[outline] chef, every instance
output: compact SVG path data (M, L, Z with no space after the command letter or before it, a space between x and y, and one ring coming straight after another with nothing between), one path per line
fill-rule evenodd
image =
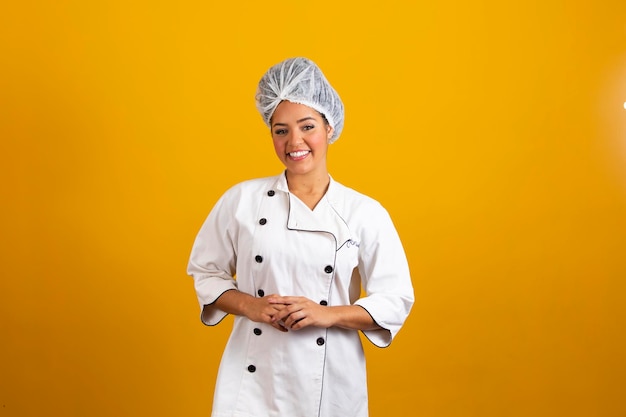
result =
M343 127L344 107L339 97L315 63L305 58L291 58L272 66L259 82L256 98L257 107L270 130L275 151L286 169L280 175L246 181L230 188L217 202L197 235L188 264L188 273L193 276L203 324L217 325L228 313L235 316L233 329L221 360L213 402L212 417L364 417L368 415L367 387L365 361L359 330L377 347L387 347L401 328L411 309L414 299L408 264L399 236L387 211L376 201L335 181L327 170L326 158L329 145L338 138Z

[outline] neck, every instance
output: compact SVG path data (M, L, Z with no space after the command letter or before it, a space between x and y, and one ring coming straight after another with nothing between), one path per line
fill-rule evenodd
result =
M303 176L294 175L287 172L286 175L289 191L307 205L312 211L325 194L330 182L330 178L328 172L323 175L309 176L311 175Z
M308 194L324 194L329 185L330 179L328 172L326 171L317 174L299 175L291 173L287 170L286 175L289 191L295 194L301 193Z

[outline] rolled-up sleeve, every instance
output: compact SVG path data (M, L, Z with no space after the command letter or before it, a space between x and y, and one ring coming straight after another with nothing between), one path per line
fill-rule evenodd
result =
M230 206L230 199L226 193L216 204L205 221L197 235L193 245L186 273L193 277L196 294L201 310L201 320L205 325L217 325L227 314L214 306L215 301L226 291L237 289L237 284L235 279L236 259L236 241L237 231L232 229L237 224L233 220L234 213Z
M382 206L378 206L375 210L368 223L361 231L361 240L359 250L359 271L365 293L364 297L354 302L366 310L381 329L364 331L365 336L375 345L379 347L385 347L390 344L406 320L414 302L414 293L408 264L404 250L398 234L388 213Z

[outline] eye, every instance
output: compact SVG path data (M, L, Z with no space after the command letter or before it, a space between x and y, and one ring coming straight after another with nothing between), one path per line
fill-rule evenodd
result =
M311 124L306 124L308 125L304 125L302 129L305 131L311 130L315 128L315 126Z
M282 135L286 134L287 130L283 128L278 128L280 129L276 129L274 132L275 135Z

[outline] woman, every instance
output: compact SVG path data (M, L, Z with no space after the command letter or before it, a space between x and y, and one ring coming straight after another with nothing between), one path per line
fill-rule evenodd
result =
M234 326L223 355L217 379L213 410L213 417L239 416L338 417L368 416L365 360L358 332L362 331L371 342L380 347L388 346L406 319L414 300L407 261L398 235L386 210L376 201L334 181L328 173L326 159L329 144L338 138L343 127L344 108L340 98L314 63L304 58L293 58L271 67L260 81L256 96L257 107L270 130L275 150L286 170L278 176L247 181L234 186L223 195L212 210L197 236L188 265L188 273L193 276L203 323L216 326L227 314L235 315Z

